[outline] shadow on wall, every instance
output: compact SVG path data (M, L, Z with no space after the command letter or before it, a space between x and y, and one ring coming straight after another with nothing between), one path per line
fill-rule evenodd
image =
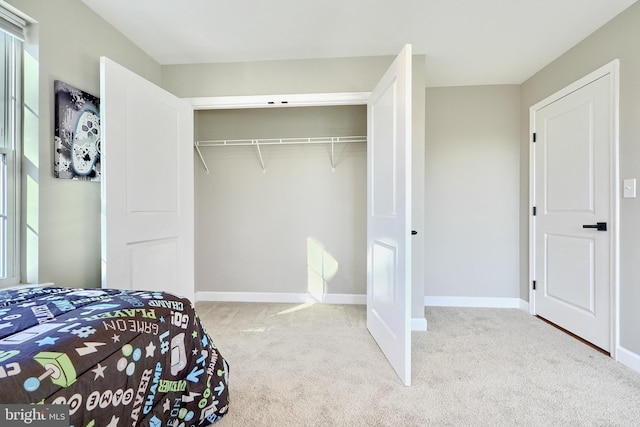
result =
M307 237L307 271L308 281L307 290L310 295L319 302L323 302L328 282L337 274L339 263L324 247L319 241L312 237Z

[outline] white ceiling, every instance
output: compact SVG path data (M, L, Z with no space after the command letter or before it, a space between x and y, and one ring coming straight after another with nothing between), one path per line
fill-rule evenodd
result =
M81 0L162 65L175 64L390 55L398 53L404 44L412 43L414 54L425 54L427 59L427 86L447 86L521 83L636 1L630 0L301 0Z

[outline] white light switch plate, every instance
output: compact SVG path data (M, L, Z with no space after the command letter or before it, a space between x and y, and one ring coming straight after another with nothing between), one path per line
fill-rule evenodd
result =
M623 198L635 198L636 196L636 179L625 179L623 182Z

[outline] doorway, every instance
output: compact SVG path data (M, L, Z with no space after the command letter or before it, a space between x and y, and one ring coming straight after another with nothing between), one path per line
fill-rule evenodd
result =
M303 301L310 293L320 302L361 298L363 304L366 291L366 138L357 142L312 144L303 142L303 138L366 136L367 116L365 105L346 106L199 110L195 112L195 141L262 141L273 139L300 138L301 144L282 145L278 144L205 146L200 148L208 173L197 155L194 162L196 235L195 239L196 289L206 300L207 292L217 299L262 300L276 293L294 302Z

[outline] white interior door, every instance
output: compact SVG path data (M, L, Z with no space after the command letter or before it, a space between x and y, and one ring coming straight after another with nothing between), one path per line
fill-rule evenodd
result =
M607 351L611 350L611 302L612 216L613 196L612 192L613 138L611 73L605 73L578 84L575 90L532 108L532 123L536 138L534 145L534 205L537 213L534 218L535 290L535 313Z
M411 231L411 58L411 45L406 45L373 91L368 102L368 146L367 183L368 187L367 218L367 328L405 385L411 385Z
M193 172L193 109L188 103L174 96L107 58L101 57L101 86L102 242L102 287L168 291L194 300L194 195Z

